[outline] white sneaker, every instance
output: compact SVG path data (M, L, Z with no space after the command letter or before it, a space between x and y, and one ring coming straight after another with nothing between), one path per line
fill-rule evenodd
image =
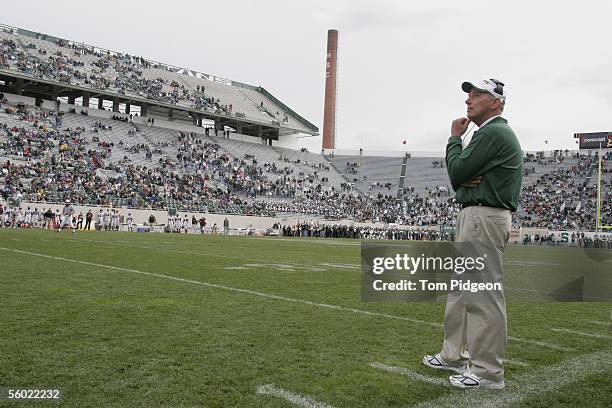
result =
M462 367L454 367L447 364L440 356L440 353L435 355L427 355L423 357L423 364L431 368L442 370L446 370L455 372L461 374L469 370L468 364Z
M505 387L505 383L503 381L498 383L477 376L468 370L462 374L456 375L451 375L449 378L451 385L458 388L467 389L483 388L486 389L502 389Z

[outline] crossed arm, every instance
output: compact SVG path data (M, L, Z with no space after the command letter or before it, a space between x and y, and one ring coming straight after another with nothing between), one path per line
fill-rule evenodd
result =
M460 186L471 188L477 187L483 180L482 174L484 169L487 165L495 156L497 152L497 146L490 138L492 136L485 133L475 134L469 145L464 150L461 140L460 135L464 133L470 122L468 118L460 118L453 121L451 128L451 136L447 145L446 152L446 160L448 172L452 185L455 190Z

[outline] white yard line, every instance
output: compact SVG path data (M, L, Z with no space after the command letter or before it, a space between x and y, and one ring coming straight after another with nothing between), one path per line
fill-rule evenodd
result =
M518 366L525 367L529 366L529 364L522 362L518 360L512 359L504 359L504 364L506 364Z
M32 252L0 247L0 250L29 255L45 258L91 266L155 277L170 280L216 288L239 293L243 293L270 299L280 300L323 308L365 315L415 323L426 325L433 327L442 327L442 323L424 321L407 317L393 315L346 307L297 299L246 289L199 281L162 274L131 269L78 260L62 257L48 255Z
M600 321L586 321L589 323L597 325L606 326L611 326L612 324L612 322Z
M442 386L451 386L448 380L441 378L431 377L423 375L411 370L404 367L388 365L379 362L375 362L370 364L371 367L375 368L389 372L399 374L409 378L413 380L429 383ZM449 373L450 375L454 373Z
M561 389L588 376L612 370L610 364L612 357L612 349L609 349L572 358L555 365L543 367L525 374L506 379L506 390L478 391L480 390L458 392L419 404L415 408L473 407L485 407L489 408L508 407L539 395Z
M612 340L612 336L595 333L591 333L579 331L569 330L571 329L559 328L551 328L550 330L554 331L555 332L564 333L586 337L589 337L601 339Z
M276 386L273 384L259 385L256 390L256 393L262 395L269 395L284 399L297 407L306 408L333 408L331 405L316 401L310 396L292 392Z
M563 351L567 352L574 351L572 348L564 347L553 343L545 342L534 340L519 338L511 336L508 336L508 339L514 341L521 343L529 344L542 347L548 348L559 351Z

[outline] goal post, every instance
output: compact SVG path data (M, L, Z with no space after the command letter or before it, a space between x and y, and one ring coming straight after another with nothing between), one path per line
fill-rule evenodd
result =
M601 216L602 194L601 188L602 168L602 156L600 153L598 156L598 167L597 190L597 214L596 231L612 230L612 225L603 225L601 222Z

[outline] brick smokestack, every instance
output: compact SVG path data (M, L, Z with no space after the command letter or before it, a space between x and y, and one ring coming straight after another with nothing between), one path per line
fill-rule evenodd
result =
M336 137L335 133L336 129L336 102L337 96L336 92L337 80L337 62L338 40L338 31L334 29L329 29L328 33L326 63L326 77L325 94L324 115L323 134L322 149L334 149Z

